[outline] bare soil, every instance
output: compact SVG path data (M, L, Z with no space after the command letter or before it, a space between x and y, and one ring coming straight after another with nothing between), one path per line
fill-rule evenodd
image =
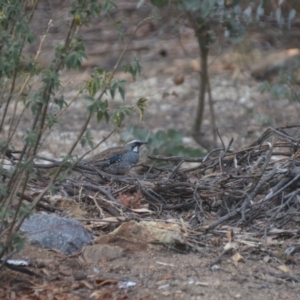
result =
M178 254L169 250L129 253L124 257L111 261L103 262L96 265L87 265L83 263L76 257L66 257L59 253L28 245L18 256L32 260L37 267L31 269L43 276L39 278L8 270L3 273L0 294L1 299L267 299L298 299L300 292L299 282L294 281L299 275L300 256L295 257L288 261L288 271L284 272L278 267L282 266L283 261L278 258L280 255L277 250L267 252L259 251L249 251L241 252L245 257L245 263L233 263L229 255L225 256L218 270L212 271L208 266L222 250L222 246L216 247L213 251L215 255L208 255L204 247L202 254L189 253L185 254ZM131 281L137 284L133 287L120 289L117 283ZM275 256L270 259L269 254Z

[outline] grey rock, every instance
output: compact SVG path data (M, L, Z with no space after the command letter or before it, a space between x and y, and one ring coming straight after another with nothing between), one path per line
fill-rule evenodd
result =
M83 246L91 243L92 239L92 235L87 232L83 227L79 221L75 220L57 216L53 214L38 213L32 215L27 219L24 222L21 227L21 230L25 231L28 235L29 241L33 244L38 245L43 248L52 249L57 249L63 252L64 254L69 255L75 252L80 251Z

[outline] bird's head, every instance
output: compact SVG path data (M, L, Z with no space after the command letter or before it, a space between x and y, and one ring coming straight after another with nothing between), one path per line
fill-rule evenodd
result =
M125 144L125 148L131 151L136 152L138 153L139 151L139 147L144 144L147 144L147 142L143 142L138 140L135 140L131 141Z

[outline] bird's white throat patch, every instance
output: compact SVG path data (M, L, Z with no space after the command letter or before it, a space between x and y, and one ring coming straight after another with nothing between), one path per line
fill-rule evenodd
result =
M138 152L139 148L140 147L136 146L131 150L134 152Z

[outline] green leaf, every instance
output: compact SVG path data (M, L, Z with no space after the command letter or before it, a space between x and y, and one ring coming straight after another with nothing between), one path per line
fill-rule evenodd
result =
M25 216L26 218L30 215L32 207L32 205L30 204L26 204L23 202L22 201L19 212L18 213L18 218L21 218Z
M54 101L55 104L58 105L59 109L61 110L62 108L67 106L67 102L64 100L64 96L63 95L59 95L61 96L55 98Z
M107 88L107 82L109 82L109 77L110 79L111 74L100 68L95 68L93 71L92 75L91 73L91 79L85 82L85 88L88 92L90 96L95 96L95 94L99 91Z
M110 119L108 112L106 111L98 111L97 114L97 122L99 123L103 118L104 117L107 124L109 121L109 117Z
M85 87L89 94L89 95L93 97L97 92L98 88L96 82L93 80L89 81L86 81L85 83Z
M132 109L131 107L123 106L119 106L114 113L112 119L114 123L117 127L120 127L126 115L129 115L131 113Z
M110 116L106 110L104 113L104 116L107 124L109 122Z
M98 111L97 114L97 122L99 123L102 119L104 115L105 114L101 111Z
M0 196L3 197L7 195L7 187L1 184L0 187Z
M133 62L129 63L126 63L123 67L124 72L129 73L132 75L133 80L136 80L137 76L141 74L142 68L140 64L139 65L139 60L136 58L134 58Z
M155 135L156 138L159 143L165 143L167 140L167 136L166 132L165 132L161 130L159 130Z
M56 90L61 86L59 78L59 74L55 71L54 70L52 66L49 67L51 68L45 69L42 73L42 81L44 84L45 89L52 89Z
M80 141L81 146L83 147L88 144L92 149L93 147L93 139L91 133L91 132L88 128L85 133L82 137ZM73 157L66 157L64 163L67 167L71 167L71 165L73 162Z
M114 113L113 116L113 121L116 127L120 127L125 116L124 112L120 111L118 111Z
M21 236L19 232L13 232L12 234L12 238L11 243L8 250L9 252L13 252L14 251L19 252L23 249L25 244L26 238Z
M147 99L145 98L141 98L137 101L136 105L140 116L140 121L144 120L143 119L145 109L148 107L146 101L147 103Z
M124 80L117 80L113 79L111 82L110 89L110 91L112 99L114 99L115 95L115 93L117 90L120 94L123 100L124 100L125 96L125 87L126 81Z
M165 6L169 3L169 0L151 0L151 4L159 8L161 8Z
M182 135L180 132L173 129L169 129L167 132L167 136L171 139L173 143L180 144L182 144L182 140L183 136Z
M124 80L120 80L118 84L118 92L120 93L122 100L125 100L125 87L126 81Z
M47 124L49 129L51 129L53 126L54 125L58 123L57 117L55 113L48 113L46 117L47 119Z
M34 131L26 130L26 132L25 141L26 145L30 146L34 146L37 141L37 133Z

